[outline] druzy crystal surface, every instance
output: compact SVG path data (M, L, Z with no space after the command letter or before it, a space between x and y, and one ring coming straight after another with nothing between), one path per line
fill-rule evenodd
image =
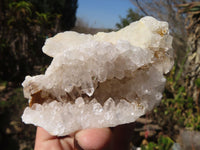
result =
M95 35L85 34L81 34L70 31L60 33L51 38L47 39L43 48L43 52L49 56L54 58L44 74L35 76L27 76L23 84L25 97L29 99L29 107L26 108L22 116L23 122L42 127L53 135L61 136L69 134L81 129L92 128L113 127L122 124L133 122L139 117L149 111L160 102L166 79L163 74L168 73L173 65L172 52L172 38L169 34L167 22L159 21L152 17L147 16L118 31L107 33L100 32Z

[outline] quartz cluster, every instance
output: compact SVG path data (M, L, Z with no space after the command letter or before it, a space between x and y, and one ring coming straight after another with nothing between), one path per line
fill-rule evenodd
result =
M163 75L169 72L173 64L172 38L169 34L168 23L156 20L154 17L147 16L118 31L107 33L100 32L95 35L85 34L81 34L70 31L60 33L51 38L47 39L43 48L43 52L49 56L54 58L44 74L35 76L27 76L22 84L24 88L24 96L29 99L29 105L25 110L21 118L25 123L43 127L45 129L53 135L62 136L67 135L81 129L90 128L113 127L122 124L133 122L139 117L149 111L160 102L166 79Z

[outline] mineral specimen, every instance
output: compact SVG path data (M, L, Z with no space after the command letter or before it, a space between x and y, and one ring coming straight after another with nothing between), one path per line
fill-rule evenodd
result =
M96 35L82 34L70 31L58 34L51 38L47 39L43 48L43 52L54 58L44 74L31 77L28 75L23 83L25 97L29 99L29 107L26 108L22 116L23 121L28 124L33 124L37 126L41 126L53 135L62 136L69 134L81 129L90 128L113 127L122 124L133 122L139 117L149 111L160 102L166 79L164 78L163 74L169 72L173 64L172 51L172 38L169 34L168 23L156 20L152 17L147 16L116 32L106 33L97 33Z

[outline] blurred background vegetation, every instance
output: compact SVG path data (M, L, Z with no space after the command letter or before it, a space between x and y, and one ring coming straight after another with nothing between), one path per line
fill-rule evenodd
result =
M51 59L43 54L41 50L44 43L45 39L54 35L59 32L67 30L72 30L84 33L89 33L93 34L99 31L111 31L111 29L97 29L89 27L85 21L81 18L76 18L76 11L78 7L78 0L53 0L49 1L45 0L0 0L0 122L0 146L2 150L17 149L24 150L33 149L34 145L35 131L35 127L31 125L24 125L21 121L20 117L28 101L24 99L21 84L27 74L35 75L44 72ZM170 30L170 34L174 37L173 41L175 64L171 72L166 76L167 80L166 87L161 105L156 108L145 116L143 116L143 120L138 120L137 123L138 124L133 134L134 138L131 143L132 149L140 146L143 150L172 149L173 146L178 150L179 146L186 147L185 149L195 149L195 144L188 139L184 140L185 131L191 131L192 136L197 135L200 137L199 133L200 129L200 2L189 0L145 0L141 1L137 0L130 0L134 6L138 8L136 11L131 9L127 10L127 16L124 18L120 17L120 22L116 24L116 30L126 26L133 21L137 20L143 16L150 15L155 17L160 20L164 20L169 22Z

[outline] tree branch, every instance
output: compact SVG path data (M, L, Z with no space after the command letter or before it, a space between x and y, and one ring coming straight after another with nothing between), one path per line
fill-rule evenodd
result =
M135 0L139 9L146 15L148 16L148 13L143 9L141 5L140 5L138 0ZM134 4L133 0L129 0L131 1L132 4L133 2L133 6Z

